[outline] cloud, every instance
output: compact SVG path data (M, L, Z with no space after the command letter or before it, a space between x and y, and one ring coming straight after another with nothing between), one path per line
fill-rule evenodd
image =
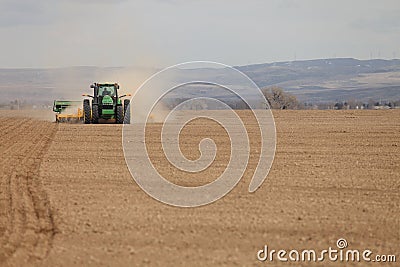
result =
M8 53L1 54L0 67L93 65L108 66L138 65L155 66L162 66L190 60L205 60L218 61L233 65L293 59L294 53L299 59L329 57L333 55L364 58L369 57L372 47L380 48L382 55L392 55L393 50L399 54L400 26L400 6L398 0L384 0L366 4L364 0L347 1L343 0L330 1L310 0L254 0L248 1L212 0L58 0L0 0L0 34L7 37L7 42L0 42L0 48Z
M350 25L352 27L359 30L372 31L378 33L395 33L400 34L400 22L399 18L400 10L395 10L397 11L385 12L373 17L368 17L360 18L351 22Z
M102 4L106 4L113 5L129 1L127 0L68 0L62 0L65 2L71 2L81 4L97 4L95 5Z
M92 8L96 10L103 9L105 5L111 6L111 5L115 6L128 1L126 0L61 0L57 1L51 0L0 0L0 27L8 27L28 25L47 25L62 20L64 15L73 16L77 13L88 8ZM65 9L70 11L66 13Z
M6 27L24 25L39 25L48 24L52 22L57 18L56 14L52 12L55 6L54 1L40 1L28 0L22 1L2 0L0 3L0 27Z
M300 0L278 0L276 1L275 1L278 7L283 8L297 8L301 6L301 2L298 1Z

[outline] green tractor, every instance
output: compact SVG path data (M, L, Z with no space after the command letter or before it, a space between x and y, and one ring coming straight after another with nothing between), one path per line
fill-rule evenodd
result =
M82 95L92 98L91 105L89 99L84 99L83 102L84 124L88 124L93 123L93 124L113 122L120 124L124 123L129 125L130 121L130 107L129 109L130 100L125 98L122 104L122 97L130 96L129 94L118 96L119 85L116 83L113 84L109 83L93 83L90 87L94 89L93 95Z

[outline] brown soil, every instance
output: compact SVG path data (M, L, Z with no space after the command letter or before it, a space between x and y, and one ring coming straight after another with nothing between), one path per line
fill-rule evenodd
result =
M326 249L330 246L335 248L337 239L345 237L351 249L370 249L377 254L397 254L400 248L400 110L383 111L274 111L277 128L277 151L270 174L260 189L250 195L247 190L257 160L259 139L252 118L248 112L239 113L247 122L251 140L251 158L245 175L236 188L222 199L212 204L197 208L177 208L160 203L143 192L133 180L125 164L121 144L121 126L107 125L58 124L9 115L0 117L0 130L2 138L0 145L0 266L188 266L240 266L275 265L308 266L308 262L302 263L257 262L256 253L266 245L273 249ZM218 155L212 169L198 175L188 176L173 169L160 152L159 125L149 126L151 141L148 146L154 165L174 183L191 186L207 183L221 173L229 157L229 141L223 129L199 119L182 132L183 153L193 159L199 156L196 144L207 134L214 138L222 155ZM325 261L319 266L341 266L344 264Z
M52 141L57 130L56 125L31 119L6 118L2 117L0 121L0 130L2 138L0 145L0 152L2 156L0 160L0 184L1 188L0 195L0 264L11 261L14 265L20 265L25 262L29 262L44 259L50 251L55 233L55 228L52 212L40 172L41 163Z

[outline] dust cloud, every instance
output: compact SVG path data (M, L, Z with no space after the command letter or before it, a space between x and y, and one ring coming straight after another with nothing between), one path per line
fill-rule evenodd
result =
M130 100L135 94L140 87L142 85L157 71L156 69L142 68L125 68L118 71L108 73L108 75L105 75L102 80L109 82L117 82L120 86L120 95L125 94L131 94L131 97L125 97ZM152 112L148 118L150 122L162 122L170 111L167 106L161 102L157 102ZM154 87L141 93L142 101L145 101L154 97L161 97L161 89L165 84L161 81ZM132 114L132 119L135 121L145 121L147 116L146 112L136 108L134 113L132 107L130 107Z

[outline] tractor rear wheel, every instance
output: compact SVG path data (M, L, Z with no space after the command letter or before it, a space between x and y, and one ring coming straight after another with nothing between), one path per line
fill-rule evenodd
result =
M130 108L130 101L129 99L125 99L124 102L124 123L126 124L130 124L130 113L131 115Z
M121 105L122 106L117 106L116 121L117 124L122 124L124 120L123 111L123 106Z
M94 124L98 124L99 116L99 114L98 105L92 105L92 123Z
M89 99L84 99L83 103L84 115L84 123L86 124L90 124L91 120L91 111Z

